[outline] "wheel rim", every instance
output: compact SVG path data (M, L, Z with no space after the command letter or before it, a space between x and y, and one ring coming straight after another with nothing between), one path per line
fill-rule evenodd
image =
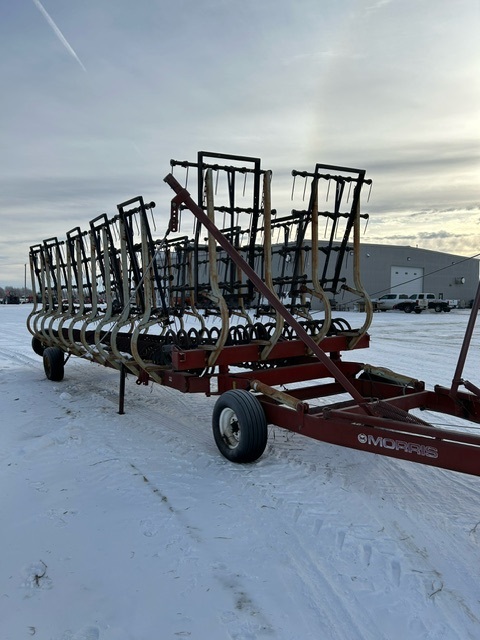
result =
M235 412L229 408L224 408L219 417L219 429L221 437L229 449L234 449L239 445L241 432L240 426Z

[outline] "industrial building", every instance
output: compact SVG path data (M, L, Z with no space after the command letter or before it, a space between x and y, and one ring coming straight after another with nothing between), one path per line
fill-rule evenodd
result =
M458 301L458 307L471 307L479 282L480 263L478 259L408 246L403 246L362 243L360 251L360 271L362 284L371 298L377 298L389 292L412 294L423 292L432 292L439 298ZM348 292L341 292L333 298L337 305L348 308L353 306L357 298ZM342 269L342 275L351 283L353 279L353 251L348 254Z

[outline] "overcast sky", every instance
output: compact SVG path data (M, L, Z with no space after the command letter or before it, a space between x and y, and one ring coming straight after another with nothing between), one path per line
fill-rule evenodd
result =
M312 169L316 162L365 168L374 185L368 208L371 218L364 241L410 245L468 255L480 253L480 3L474 0L134 0L0 0L1 153L0 158L0 285L22 285L29 246L52 236L62 237L75 226L86 228L88 221L103 212L114 214L118 203L138 194L157 201L157 216L166 220L171 192L163 182L171 158L194 160L198 150L262 157L262 167L274 169L273 205L287 212L291 203L274 194L290 193L290 169Z

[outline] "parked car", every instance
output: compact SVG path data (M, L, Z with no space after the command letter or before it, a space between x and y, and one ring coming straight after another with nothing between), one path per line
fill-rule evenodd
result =
M373 306L374 304L374 309L385 312L385 311L393 309L397 303L403 300L408 300L408 294L400 293L390 293L382 296L377 300L372 300Z
M437 298L434 293L420 293L409 296L408 300L397 303L394 307L397 310L401 310L407 313L411 313L412 311L418 314L425 310L433 310L436 312L450 312L451 308L448 301Z
M451 306L448 300L436 300L434 301L429 301L428 304L428 309L432 309L436 312L450 312L452 307Z

